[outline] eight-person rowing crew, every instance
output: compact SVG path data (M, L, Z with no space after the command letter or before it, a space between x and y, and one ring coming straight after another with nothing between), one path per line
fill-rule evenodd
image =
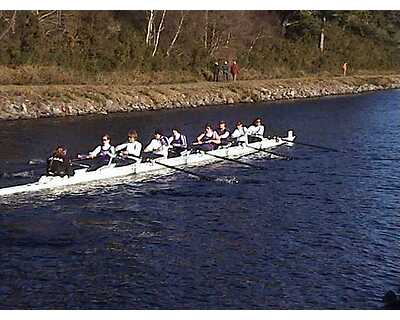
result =
M189 151L186 137L178 128L172 128L172 134L169 138L163 135L160 130L155 130L152 139L142 152L142 145L138 140L138 134L134 129L128 133L127 141L115 147L111 143L111 137L107 134L102 137L102 143L87 155L78 155L74 162L67 157L67 149L63 146L58 146L47 162L47 174L51 176L71 176L75 174L72 165L87 168L87 171L93 171L99 169L100 167L114 163L116 167L123 166L135 163L140 160L141 162L150 161L160 158L168 158L177 157L183 155ZM232 133L227 129L225 121L220 121L218 127L214 130L211 124L207 124L204 130L196 139L192 144L190 151L201 151L206 152L214 150L220 147L225 147L261 141L264 135L265 128L262 122L261 118L256 118L250 127L246 128L242 122L238 121L235 128Z

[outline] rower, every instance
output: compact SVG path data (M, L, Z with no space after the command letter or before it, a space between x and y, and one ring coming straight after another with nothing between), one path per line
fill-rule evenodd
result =
M187 151L187 141L186 136L181 133L178 129L174 128L173 130L172 128L172 135L168 140L170 147L168 157L175 157L180 156L186 149Z
M235 130L233 132L231 136L232 140L233 140L235 145L239 144L243 144L247 143L247 133L248 129L243 125L241 121L237 121Z
M262 122L261 118L256 118L253 122L253 124L248 128L247 132L248 138L248 142L250 143L262 141L264 133L264 126L262 123Z
M118 166L123 165L135 163L139 160L142 148L142 144L138 141L138 135L136 131L132 130L128 132L128 137L127 139L128 141L124 143L117 146L116 145L115 151L120 154L119 155L118 162Z
M51 157L48 158L47 163L47 175L50 176L58 176L63 177L67 175L68 177L74 175L74 171L72 167L71 166L71 162L67 156L67 150L66 148L62 146L58 146L53 153Z
M226 125L225 121L221 121L220 120L218 129L216 131L220 139L220 146L225 146L229 144L229 139L230 133L226 126Z
M89 155L85 157L85 156L78 155L79 160L80 159L93 159L95 160L90 163L90 168L86 171L93 171L103 166L111 164L112 159L115 157L115 150L114 146L111 145L111 140L109 135L105 134L102 138L102 144L98 146L91 152L89 152Z
M193 144L195 150L207 151L211 151L217 148L217 146L221 143L220 138L217 132L213 130L212 126L208 123L205 127L205 131L197 137L197 140Z
M143 159L143 161L146 161L163 157L166 158L168 154L169 143L167 137L163 136L160 130L155 130L153 138L150 143L148 144L144 150Z

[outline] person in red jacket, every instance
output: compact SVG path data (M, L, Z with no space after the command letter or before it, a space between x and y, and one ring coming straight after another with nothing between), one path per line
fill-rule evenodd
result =
M233 81L236 81L238 73L239 73L239 68L236 61L233 61L233 62L230 68L230 71L232 75Z

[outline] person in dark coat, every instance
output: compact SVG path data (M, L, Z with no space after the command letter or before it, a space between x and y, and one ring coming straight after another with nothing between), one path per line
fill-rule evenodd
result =
M47 161L47 175L50 176L58 176L63 177L67 175L68 176L72 176L74 175L74 171L71 166L71 162L67 156L67 150L66 148L62 146L58 146L53 153L52 156L49 157Z
M229 81L229 66L227 61L225 61L223 65L221 67L223 75L224 81Z
M218 82L219 80L220 67L218 63L219 62L215 62L213 68L213 80L214 82Z

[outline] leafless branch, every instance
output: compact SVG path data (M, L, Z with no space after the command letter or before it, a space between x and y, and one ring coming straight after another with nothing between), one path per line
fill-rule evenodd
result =
M17 11L14 11L12 16L7 27L0 36L0 40L1 40L8 34L11 29L12 33L15 33L15 22Z
M184 19L184 11L181 11L181 18L176 32L174 37L171 42L169 48L167 50L166 54L168 57L179 35L180 34Z

